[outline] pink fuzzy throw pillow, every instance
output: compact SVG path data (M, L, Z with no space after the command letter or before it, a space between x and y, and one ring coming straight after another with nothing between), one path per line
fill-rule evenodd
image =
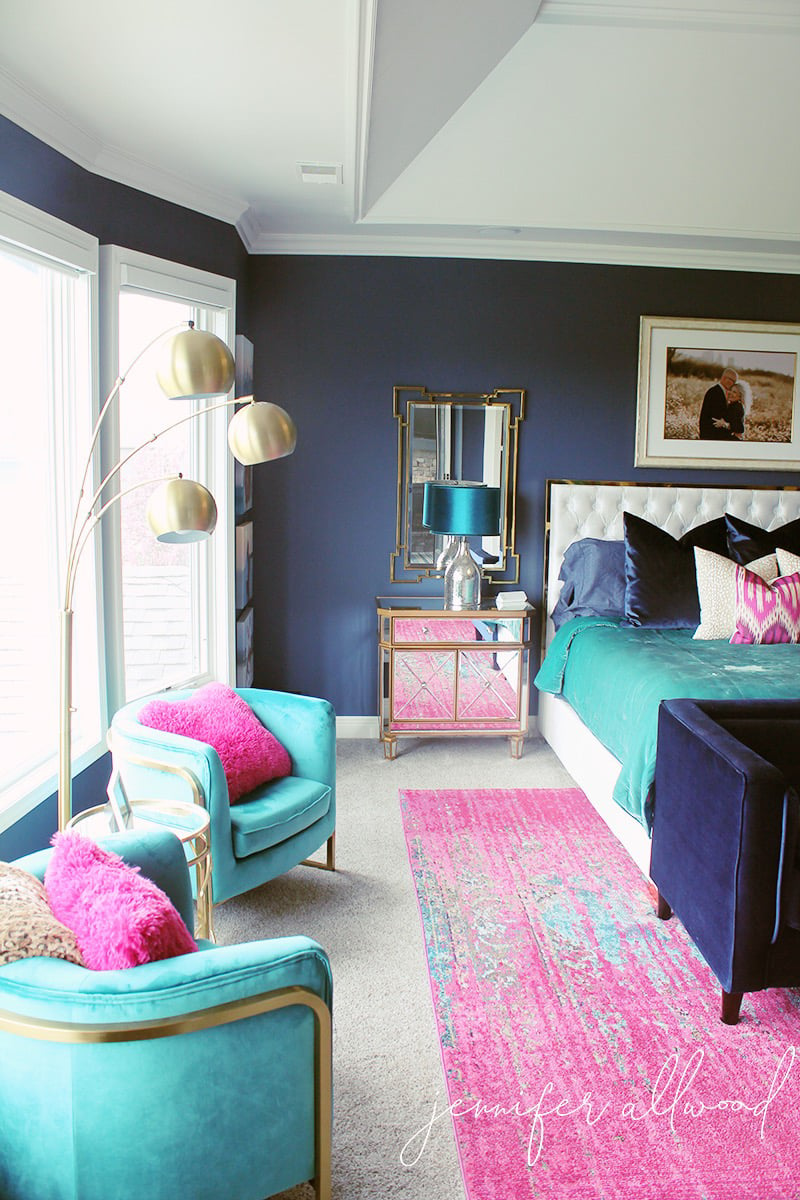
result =
M139 710L138 721L145 726L208 743L218 753L226 778L230 802L234 803L260 785L273 779L289 775L291 770L290 756L283 746L258 719L243 698L231 688L219 683L211 683L199 688L188 700L172 701L153 700Z
M117 855L100 847L77 831L67 831L54 835L53 849L45 874L45 890L53 914L74 933L86 966L95 970L120 969L196 951L197 946L179 913L165 893L154 883Z

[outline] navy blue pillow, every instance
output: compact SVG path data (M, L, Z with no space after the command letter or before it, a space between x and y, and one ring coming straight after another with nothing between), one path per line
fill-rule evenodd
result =
M727 531L728 557L743 566L756 559L772 553L779 547L800 555L800 518L776 529L768 530L755 526L737 517L726 514L725 518Z
M623 518L625 537L625 620L628 625L661 628L696 628L700 620L694 551L696 545L727 557L726 517L720 517L689 530L679 539L638 516L625 512Z
M599 616L621 618L625 616L625 550L623 541L609 541L593 538L585 538L570 544L565 551L558 578L563 581L563 586L551 617L557 630L568 620L578 616Z

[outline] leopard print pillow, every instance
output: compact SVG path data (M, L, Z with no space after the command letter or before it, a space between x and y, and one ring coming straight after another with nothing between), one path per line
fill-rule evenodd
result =
M0 862L0 966L23 958L41 956L62 958L82 966L85 965L74 934L53 915L48 902L44 886L34 875L12 864Z

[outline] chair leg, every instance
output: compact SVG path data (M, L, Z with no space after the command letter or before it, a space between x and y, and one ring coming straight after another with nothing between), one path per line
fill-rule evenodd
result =
M672 910L670 906L665 900L658 890L657 895L656 915L660 920L668 920L672 915Z
M325 862L318 861L310 859L302 860L299 865L304 865L330 871L335 871L335 840L336 836L335 830L326 843L326 858Z
M730 1025L736 1025L739 1021L741 1004L743 997L743 993L730 993L723 990L721 997L721 1019L723 1023Z

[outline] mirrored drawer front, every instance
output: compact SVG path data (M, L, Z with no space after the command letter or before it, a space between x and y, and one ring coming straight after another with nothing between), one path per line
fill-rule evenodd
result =
M452 651L426 652L417 651L403 652L397 651L394 655L394 667L392 697L392 716L394 720L405 721L455 719L455 697L456 653Z
M432 642L441 643L469 644L502 641L522 641L522 620L518 618L494 618L489 619L430 616L407 618L393 618L393 640L395 644Z
M521 656L519 650L499 655L486 649L475 650L465 650L459 654L457 716L459 720L489 719L493 720L506 719L517 720L519 715Z

